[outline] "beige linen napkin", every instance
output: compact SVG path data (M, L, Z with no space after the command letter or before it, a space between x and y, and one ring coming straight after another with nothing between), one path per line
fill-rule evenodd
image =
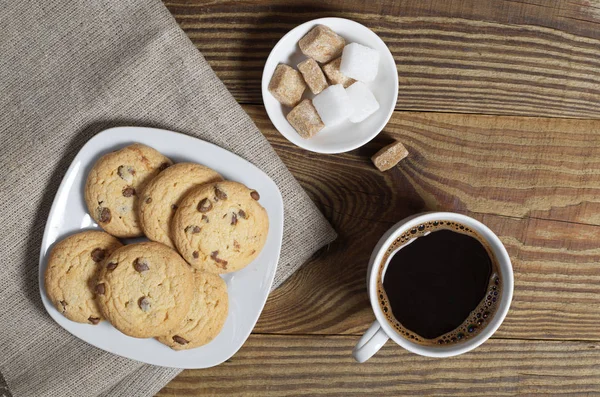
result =
M282 250L275 285L279 285L317 250L335 238L335 233L282 163L266 140L232 97L159 0L24 0L20 1L0 0L0 175L1 179L0 288L0 369L14 397L53 396L151 396L176 375L180 370L155 367L112 355L88 345L64 331L45 312L38 293L38 258L43 230L53 197L64 173L80 147L95 134L108 127L122 125L153 126L183 132L214 143L245 158L266 172L278 185L283 195L285 208L285 229ZM9 393L2 387L0 375L0 395Z

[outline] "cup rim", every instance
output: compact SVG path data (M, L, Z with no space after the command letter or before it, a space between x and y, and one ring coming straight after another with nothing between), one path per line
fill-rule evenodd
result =
M369 267L368 287L370 302L376 318L382 328L391 339L404 348L416 354L431 357L449 357L463 354L472 350L479 346L491 337L501 325L507 315L512 299L514 287L514 275L511 261L506 249L501 241L494 232L481 222L466 215L449 212L428 212L406 218L395 224L379 241L373 253ZM463 342L449 346L425 346L412 342L401 335L389 324L378 303L377 290L377 281L382 259L386 250L397 237L407 230L419 224L435 220L448 220L458 222L473 229L488 243L498 262L503 284L503 293L497 311L488 325L476 336Z

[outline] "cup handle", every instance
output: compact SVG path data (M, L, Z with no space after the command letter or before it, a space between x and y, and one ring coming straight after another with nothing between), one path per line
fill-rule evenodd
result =
M381 327L379 323L376 320L360 339L353 350L353 356L358 363L363 363L373 356L376 352L380 350L387 341L389 337Z

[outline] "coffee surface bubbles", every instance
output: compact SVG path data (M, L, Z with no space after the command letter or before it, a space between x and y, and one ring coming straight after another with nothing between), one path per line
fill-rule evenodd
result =
M460 343L473 337L488 325L495 313L501 297L502 287L497 261L490 249L481 237L471 229L459 223L443 220L424 223L406 231L388 247L382 261L383 265L391 258L384 275L384 267L380 265L378 288L379 303L389 323L407 339L422 345L440 345Z

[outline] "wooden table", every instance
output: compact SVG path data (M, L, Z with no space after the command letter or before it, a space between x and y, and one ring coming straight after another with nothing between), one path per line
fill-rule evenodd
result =
M252 336L233 358L217 368L185 371L159 392L159 397L219 395L287 396L332 394L337 395L511 395L600 394L600 120L600 88L600 0L546 1L542 0L372 1L237 1L165 0L168 8L340 235L336 242L325 248L270 297ZM402 217L427 210L446 210L468 214L486 223L502 238L512 258L515 274L514 300L505 322L492 339L474 351L457 358L431 359L411 354L390 342L366 364L355 363L350 355L354 344L374 319L367 297L365 280L368 255L383 232ZM382 134L362 148L342 155L319 155L294 147L273 128L261 104L260 81L263 65L271 48L287 31L307 20L328 16L351 18L373 29L390 47L398 66L400 86L397 110ZM403 140L411 155L396 168L383 174L373 167L368 157L393 138Z

